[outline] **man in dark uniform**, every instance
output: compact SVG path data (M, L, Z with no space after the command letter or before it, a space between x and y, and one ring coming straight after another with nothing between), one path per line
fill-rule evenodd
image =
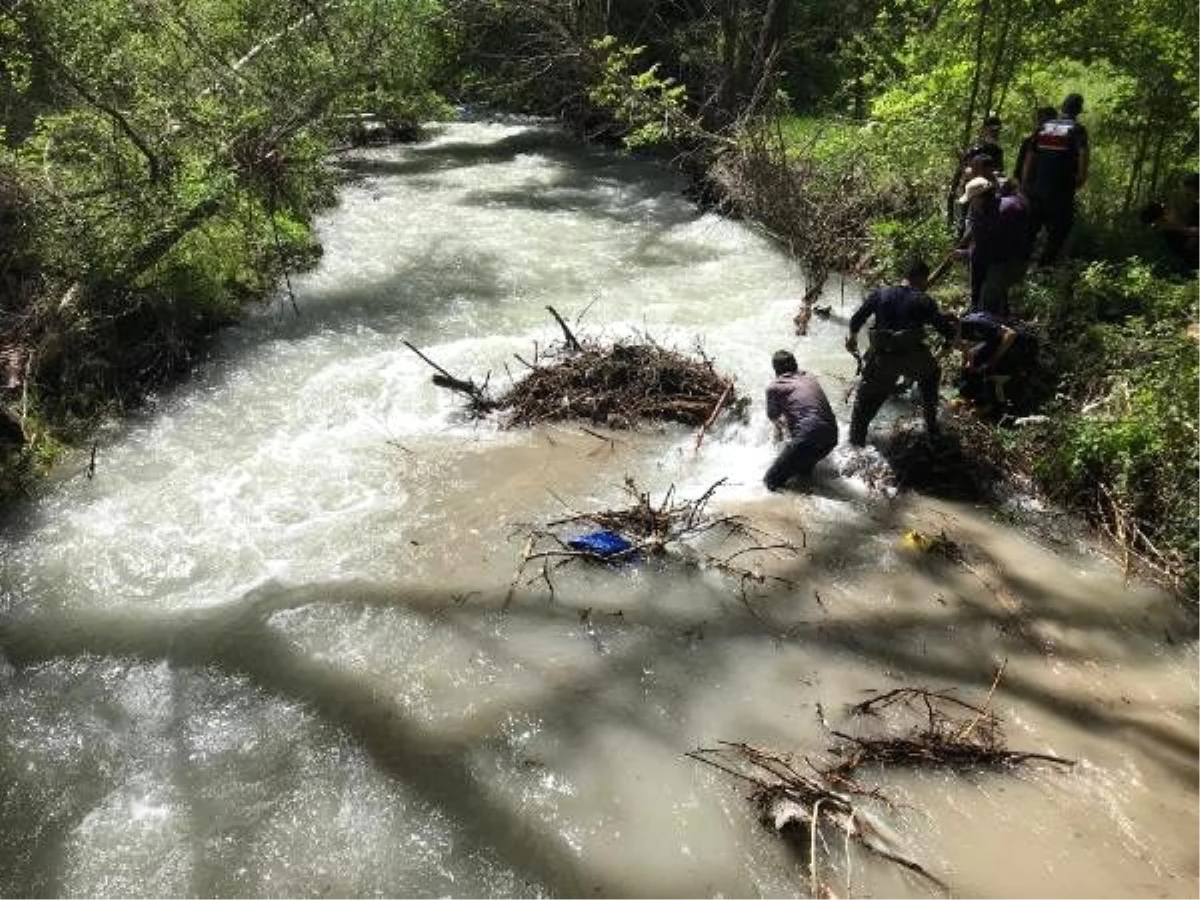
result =
M769 490L776 492L795 476L808 476L818 461L826 456L836 446L838 437L837 422L827 398L815 376L800 370L793 354L781 349L772 356L772 364L776 377L766 390L766 412L774 426L777 439L787 438L787 442L765 475L764 481Z
M851 415L850 442L857 447L865 445L869 424L891 392L899 377L906 376L917 383L921 396L926 431L931 438L937 436L937 407L940 370L924 340L924 326L932 326L949 339L953 334L952 327L939 312L936 303L926 292L930 268L920 260L911 263L901 284L871 291L851 318L846 346L851 353L857 355L857 333L869 317L874 316L874 324L869 333L870 344L863 360L863 370Z
M1034 115L1034 124L1033 131L1023 138L1019 145L1012 173L1014 179L1019 182L1023 177L1025 162L1033 148L1039 131L1045 123L1055 118L1058 111L1052 106L1043 106L1037 108ZM1027 193L1028 189L1021 183L1020 188L1023 193Z
M1032 149L1025 158L1021 181L1031 202L1031 237L1035 240L1042 227L1046 228L1046 242L1039 259L1039 265L1050 265L1056 261L1073 224L1076 191L1086 183L1089 164L1089 143L1087 129L1075 119L1083 111L1083 96L1072 93L1065 98L1059 117L1045 122L1036 133Z
M1006 322L987 311L970 312L954 323L955 342L964 352L964 367L959 383L959 395L984 412L1026 412L1029 398L1029 380L1038 366L1038 345L1036 337L1023 325L1014 321Z

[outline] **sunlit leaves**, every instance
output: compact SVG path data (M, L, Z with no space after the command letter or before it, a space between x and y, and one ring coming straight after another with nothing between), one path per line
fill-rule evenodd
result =
M325 191L321 161L343 111L366 108L384 115L420 116L435 102L428 83L441 48L434 28L440 5L432 0L41 0L20 0L0 11L0 48L5 49L2 88L8 111L2 124L14 127L27 179L43 182L43 245L57 263L89 274L120 269L118 259L170 231L199 206L218 211L235 207L238 193L268 208L291 207L304 219ZM17 109L36 112L37 121L15 115ZM243 219L261 229L263 216Z

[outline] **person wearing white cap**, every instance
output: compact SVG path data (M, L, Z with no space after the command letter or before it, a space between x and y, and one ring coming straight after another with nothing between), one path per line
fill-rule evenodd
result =
M969 180L959 201L968 209L967 228L959 255L970 262L971 311L983 310L1002 316L1009 316L1009 291L1024 278L1030 254L1030 217L1026 200L1019 192L1000 197L995 181L988 178L978 177Z

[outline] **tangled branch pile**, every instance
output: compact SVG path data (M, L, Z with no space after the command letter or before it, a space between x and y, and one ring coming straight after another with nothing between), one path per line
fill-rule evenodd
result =
M530 371L503 394L495 398L488 390L488 379L482 385L450 374L410 344L406 345L437 370L433 383L466 395L472 415L482 416L496 410L506 411L506 426L531 426L542 422L581 419L613 428L632 429L644 420L669 421L708 428L723 410L743 416L749 399L738 399L732 380L717 373L711 360L698 350L698 359L650 343L617 342L609 346L577 338L553 307L547 307L564 332L564 341L534 356L532 364L518 355L517 359Z
M686 755L754 786L750 798L757 808L761 822L787 838L807 859L810 881L810 896L834 896L819 874L818 841L825 852L830 852L824 831L841 834L845 842L845 870L849 873L849 846L852 842L923 877L943 891L950 892L944 882L915 861L901 853L889 829L857 801L856 797L884 799L877 793L818 770L806 759L803 764L809 771L801 771L800 762L793 757L743 743L722 742L720 747L696 749ZM852 895L851 884L846 884L846 896Z
M902 688L881 693L849 708L852 715L880 715L887 711L897 722L900 735L853 736L824 725L842 742L829 751L840 760L826 767L744 743L721 742L719 747L698 749L686 755L754 786L751 795L763 823L794 842L807 859L812 897L831 892L818 875L818 841L827 856L830 850L823 831L842 835L845 842L843 865L849 880L851 842L917 874L948 892L946 884L899 850L899 842L888 827L865 808L867 801L889 802L880 791L855 780L863 766L933 766L958 770L1012 766L1036 760L1071 766L1074 761L1047 754L1005 749L1000 718L989 709L991 700L1004 668L1000 667L983 707L962 701L946 691L937 692L916 688Z
M719 155L708 174L728 203L758 223L796 259L804 269L808 286L795 320L796 334L806 334L813 306L832 271L872 281L880 276L871 251L869 223L918 206L918 192L912 184L881 185L871 178L867 167L860 159L839 166L818 160L811 152L798 153L769 125L745 130L737 150Z
M509 411L509 425L532 425L543 421L579 418L616 428L632 428L641 420L673 421L693 426L702 425L717 408L733 399L732 383L716 373L709 359L694 360L655 344L616 343L610 347L586 345L576 353L560 357L550 364L537 366L500 398L498 404Z
M714 569L738 579L740 592L745 601L748 586L775 582L790 586L792 581L734 561L761 553L796 554L800 549L788 542L777 539L751 526L743 517L732 515L711 515L706 508L723 479L717 481L695 500L678 499L672 485L657 504L629 478L625 478L624 489L634 502L629 507L574 514L529 530L522 557L510 585L509 598L531 565L537 564L537 572L524 583L531 584L541 579L554 594L552 572L567 564L580 561L607 564L646 558L676 558L688 564ZM595 528L616 532L628 541L629 547L613 552L600 552L559 533L566 529L577 534ZM720 545L734 539L740 546L724 555L698 550L691 542L711 532L720 533Z
M956 769L1009 766L1035 760L1071 766L1073 761L1049 754L1008 750L1004 744L1002 723L986 704L980 707L954 697L951 693L914 688L900 688L882 693L850 708L852 716L877 715L883 710L893 707L907 717L917 719L900 735L858 737L831 728L831 732L845 743L831 750L843 760L826 772L831 776L848 777L866 764L949 767Z

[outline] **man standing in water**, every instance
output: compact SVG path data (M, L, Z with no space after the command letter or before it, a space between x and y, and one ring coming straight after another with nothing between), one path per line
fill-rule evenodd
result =
M925 291L928 284L929 268L922 260L915 260L908 267L901 284L877 289L868 294L849 322L850 332L845 344L848 351L858 356L857 333L869 317L874 316L874 324L869 333L870 346L863 360L863 369L852 411L850 429L850 444L860 447L865 445L868 426L892 391L899 376L905 376L916 382L920 391L926 431L930 439L937 436L937 407L940 370L924 340L924 326L931 325L949 339L953 336L953 329L942 317L935 302Z
M798 369L797 361L791 352L779 349L771 359L776 377L766 390L766 414L774 426L776 439L788 440L767 472L764 479L767 488L772 491L780 490L792 477L809 475L817 462L829 454L837 443L838 435L837 422L827 398L816 377Z

